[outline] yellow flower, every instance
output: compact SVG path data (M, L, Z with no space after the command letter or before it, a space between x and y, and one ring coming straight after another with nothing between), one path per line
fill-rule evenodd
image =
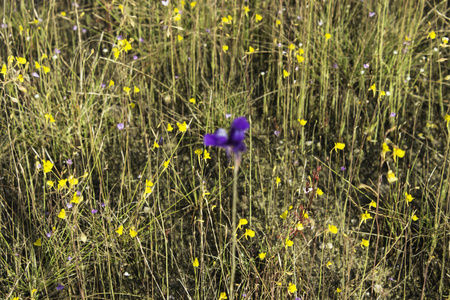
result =
M380 91L380 97L382 97L386 95L385 91Z
M6 75L7 71L7 67L5 63L4 65L3 63L2 68L0 72L2 74Z
M260 260L264 260L266 256L266 252L261 252L263 253L259 253L259 258Z
M50 114L45 114L44 116L46 120L46 121L51 123L55 122L55 121L52 115Z
M368 205L374 208L378 207L377 206L377 203L376 202L372 200L370 204Z
M40 69L41 67L41 66L38 61L35 61L35 67L36 69Z
M66 185L67 179L62 179L60 180L59 180L57 189L59 190L66 187Z
M276 20L276 26L277 26L281 25L281 21L280 20Z
M174 21L180 21L181 19L181 15L180 14L176 14L174 18Z
M199 266L199 262L197 257L196 257L193 262L194 263L192 263L194 268L200 267Z
M411 194L409 194L406 192L405 191L406 201L407 205L408 203L412 202L413 198L414 199Z
M376 92L376 85L374 84L369 88L369 91L372 90L374 95Z
M446 120L447 125L447 127L450 121L450 115L446 114L444 118L445 122Z
M335 150L337 153L337 150L343 150L345 147L345 143L335 143L335 147L331 150Z
M24 79L22 74L19 74L17 78L20 82L24 82Z
M204 156L205 162L207 159L211 159L210 155L205 148L204 152Z
M436 34L435 31L432 31L429 33L427 38L435 39L436 38Z
M58 218L65 219L66 218L66 214L64 209L61 209L60 213L58 214Z
M249 50L248 53L250 54L254 53L255 49L253 47L249 46Z
M195 104L196 104L196 99L195 98L191 98L189 101L190 103Z
M329 268L333 263L330 261L329 260L326 264L326 267Z
M136 86L134 86L134 93L136 94L140 92L140 89Z
M129 93L131 89L132 88L126 87L123 88L123 89L128 95Z
M444 45L448 44L449 38L448 37L444 37L443 36L442 41Z
M38 238L34 243L34 245L39 247L42 246L42 243L40 238Z
M53 163L50 162L52 161L49 161L43 160L43 168L44 174L45 174L51 171L53 167Z
M44 74L48 74L46 73L50 72L50 68L46 66L43 65L42 68L44 72Z
M306 219L310 218L309 217L307 212L304 212L303 214L303 218Z
M362 248L367 247L365 248L369 247L369 240L362 239L361 243L360 244Z
M54 185L54 181L52 181L48 180L46 184L48 185L46 186L53 187Z
M304 227L302 223L297 223L296 226L296 230L301 231L305 228Z
M65 12L61 12L61 16L65 17L66 15L66 13Z
M307 122L306 120L302 119L298 119L299 122L301 126L305 126Z
M129 231L130 236L133 238L137 235L137 232L133 229L135 229L134 225Z
M415 221L417 221L419 219L414 213L412 216L412 220Z
M248 6L245 6L244 9L246 15L248 18L248 12L250 12L250 10Z
M109 84L109 88L110 87L115 85L113 80L110 80Z
M169 122L167 126L167 131L170 132L174 129L173 128Z
M199 156L203 153L202 149L197 149L193 152Z
M123 226L121 225L115 232L119 234L120 235L124 234L123 233Z
M340 293L343 291L339 288L336 288L336 293Z
M183 40L183 36L179 35L177 37L178 41L182 41Z
M226 17L222 17L222 25L225 24L229 24L232 22Z
M255 18L256 23L260 22L262 20L262 16L258 14L257 15L256 13Z
M239 225L238 223L237 229L241 229L243 225L249 224L248 223L248 221L244 218L239 220Z
M151 188L153 185L154 184L150 181L146 179L146 186L145 193L148 194L152 193L152 188Z
M325 39L328 40L331 38L331 34L330 33L326 33L325 35Z
M73 195L71 202L71 203L75 203L75 204L79 203L79 200L80 196L79 198L76 191Z
M293 50L295 50L295 45L294 44L290 44L288 47L288 49L292 51Z
M23 30L24 30L22 25L19 25L19 34L22 35Z
M123 11L124 8L122 4L119 4L118 7L120 9L123 15L124 12Z
M337 234L338 232L338 228L336 226L329 224L328 227L328 231L334 234Z
M323 192L319 187L316 192L318 196L319 196L323 195Z
M79 182L77 178L74 178L74 177L72 174L68 179L70 187L74 186L75 185L79 183L77 182Z
M280 218L285 219L286 219L288 214L288 210L287 210L281 214L280 217Z
M291 283L289 285L288 292L292 294L296 292L297 290L296 285Z
M387 174L387 179L389 183L393 183L397 181L398 179L395 174L392 170L389 170Z
M224 52L226 53L229 48L227 45L223 45L222 47Z
M372 219L372 215L371 217L370 213L367 212L367 209L366 212L363 214L361 214L361 220L360 225L361 225L363 221L365 224L366 220L371 219Z
M286 249L288 247L292 247L294 243L293 241L288 238L286 238L285 245Z
M45 54L43 54L40 59L41 61L49 57Z
M399 158L403 158L405 154L405 151L400 149L401 148L398 148L394 147L393 149L393 153L394 161L396 161L396 157L398 156Z
M16 57L16 60L18 64L20 64L24 65L28 62L27 61L25 58L21 57Z
M304 57L299 55L296 56L298 63L302 63L304 61Z
M225 292L221 292L220 295L219 299L217 300L223 300L227 299L226 293Z
M385 159L385 155L387 152L391 152L391 151L386 143L383 143L382 148L383 146L382 153L383 159Z
M291 74L285 70L283 70L283 78L285 78L289 76Z
M276 181L277 189L280 183L281 183L281 179L277 176Z
M246 233L245 231L244 235L247 240L249 236L250 238L251 236L251 238L255 236L255 232L254 231L250 229L246 229Z
M178 128L180 132L186 132L187 128L187 126L186 122L183 122L183 124L177 123Z
M196 5L196 2L191 2L190 5L193 9Z
M163 164L166 169L169 165L170 161L170 160L169 158L168 160L163 163L165 164Z
M158 148L159 148L159 145L157 141L154 141L154 144L153 149Z

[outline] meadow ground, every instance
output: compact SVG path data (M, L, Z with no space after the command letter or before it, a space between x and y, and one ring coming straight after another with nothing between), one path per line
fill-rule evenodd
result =
M2 1L0 37L0 254L0 299L450 299L450 175L449 50L450 22L448 1L396 0L277 1L209 0L198 1L160 0L21 0ZM229 156L223 147L206 147L203 140L219 128L230 129L234 120L243 115L250 125L230 132L237 155Z

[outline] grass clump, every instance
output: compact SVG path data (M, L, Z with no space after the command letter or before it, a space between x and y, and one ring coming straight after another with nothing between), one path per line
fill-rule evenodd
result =
M143 299L357 299L368 298L443 299L450 296L448 273L449 246L449 128L448 2L300 1L159 1L137 0L133 1L5 1L1 6L0 50L0 130L0 216L0 298L5 299ZM222 149L204 147L204 135L226 127L239 116L246 116L250 126L245 137L247 147L239 166ZM237 195L236 218L232 218L233 189Z

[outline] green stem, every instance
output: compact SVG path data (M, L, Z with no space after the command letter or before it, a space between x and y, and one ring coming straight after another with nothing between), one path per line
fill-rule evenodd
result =
M234 286L236 266L236 255L235 257L237 239L236 238L236 234L235 230L237 225L236 224L236 217L237 189L237 183L238 171L240 163L240 158L236 158L235 160L234 171L233 193L232 208L232 249L231 253L232 261L232 265L230 285L230 300L234 300Z

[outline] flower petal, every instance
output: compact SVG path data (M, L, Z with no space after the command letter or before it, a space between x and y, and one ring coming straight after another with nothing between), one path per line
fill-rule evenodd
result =
M225 129L220 128L213 134L206 134L204 137L204 145L207 146L213 146L224 147L228 139L228 137L227 133Z

